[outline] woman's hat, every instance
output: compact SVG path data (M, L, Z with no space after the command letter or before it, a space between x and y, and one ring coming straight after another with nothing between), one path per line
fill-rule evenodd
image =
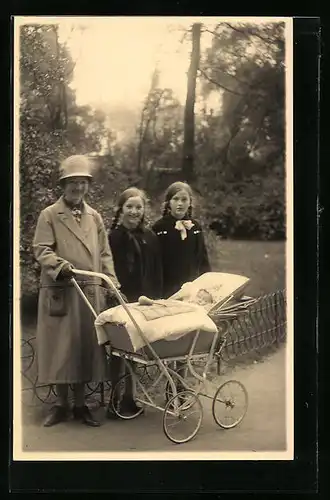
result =
M83 155L74 155L67 158L61 163L60 170L60 181L72 177L85 177L92 178L91 170L91 166L89 161L87 157Z

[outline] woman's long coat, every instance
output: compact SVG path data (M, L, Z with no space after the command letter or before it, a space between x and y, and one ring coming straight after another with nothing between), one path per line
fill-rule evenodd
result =
M67 262L77 269L101 272L107 275L118 285L114 270L112 256L103 222L101 216L85 202L80 225L76 221L61 197L57 202L42 211L37 224L33 245L35 257L41 266L38 314L37 339L38 381L46 384L65 383L76 383L103 380L107 378L105 349L97 344L93 315L72 284L57 279L63 265ZM79 276L77 279L97 313L106 308L106 293L100 279Z

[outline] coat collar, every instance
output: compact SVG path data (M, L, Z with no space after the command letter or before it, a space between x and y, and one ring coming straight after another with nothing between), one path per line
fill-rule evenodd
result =
M66 204L62 195L55 203L55 205L57 213L70 213L70 209L69 208ZM91 215L93 214L93 210L84 200L83 203L83 212Z
M170 213L163 217L164 220L169 223L174 225L180 220L192 220L190 221L194 222L192 218L189 218L186 214L182 219L178 219L175 217Z
M65 203L62 196L55 204L56 213L63 224L82 242L91 255L93 253L89 242L90 224L91 220L90 218L93 214L93 209L83 200L83 208L81 220L81 224L78 225L72 214L70 209Z
M130 235L134 235L138 234L142 235L146 233L147 232L147 228L143 225L138 226L137 228L131 229L126 228L123 224L118 224L114 230Z

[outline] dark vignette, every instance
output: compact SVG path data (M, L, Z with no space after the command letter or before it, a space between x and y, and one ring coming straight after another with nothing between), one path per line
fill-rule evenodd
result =
M10 462L10 491L15 492L23 491L40 492L87 492L185 492L189 493L208 492L218 493L233 492L315 492L317 484L316 443L316 406L317 402L315 325L316 311L316 214L317 192L317 67L319 19L298 18L294 24L294 100L294 142L295 166L294 170L295 192L294 198L295 234L295 406L295 460L291 462L169 462L165 464L161 462ZM8 151L8 168L1 170L3 193L1 199L7 202L1 213L6 222L11 220L12 180L12 135L8 126L12 121L11 81L8 77L8 105L4 98L5 111L2 115L7 134L0 135L4 141L3 151ZM11 357L9 338L4 331L2 353L8 352L9 363L2 363L3 377L3 397L6 401L6 392L11 386ZM10 28L9 17L2 27L3 47L2 55L3 73L9 74L10 60L8 46ZM4 230L4 234L10 234L9 245L5 247L5 237L1 242L2 257L8 256L10 266L12 233ZM8 442L8 431L11 427L11 413L6 416L4 411L3 442ZM20 2L20 14L37 14L27 10L27 2ZM166 12L158 10L152 14L188 14L185 10ZM8 470L8 455L4 454L2 471ZM189 15L212 15L212 12L192 11ZM59 13L54 8L49 14ZM7 268L4 262L2 276ZM8 178L10 187L4 183ZM11 307L11 292L8 303ZM7 302L2 300L2 309ZM12 277L9 271L9 284Z

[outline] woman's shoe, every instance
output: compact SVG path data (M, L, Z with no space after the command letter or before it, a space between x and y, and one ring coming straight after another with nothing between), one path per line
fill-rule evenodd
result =
M56 405L51 408L49 415L46 418L44 424L45 427L50 427L58 424L58 423L66 421L68 418L68 407L64 406Z
M88 407L86 406L82 406L84 407L74 407L73 410L73 415L75 420L79 420L84 424L91 427L96 427L100 426L100 422L94 419Z

